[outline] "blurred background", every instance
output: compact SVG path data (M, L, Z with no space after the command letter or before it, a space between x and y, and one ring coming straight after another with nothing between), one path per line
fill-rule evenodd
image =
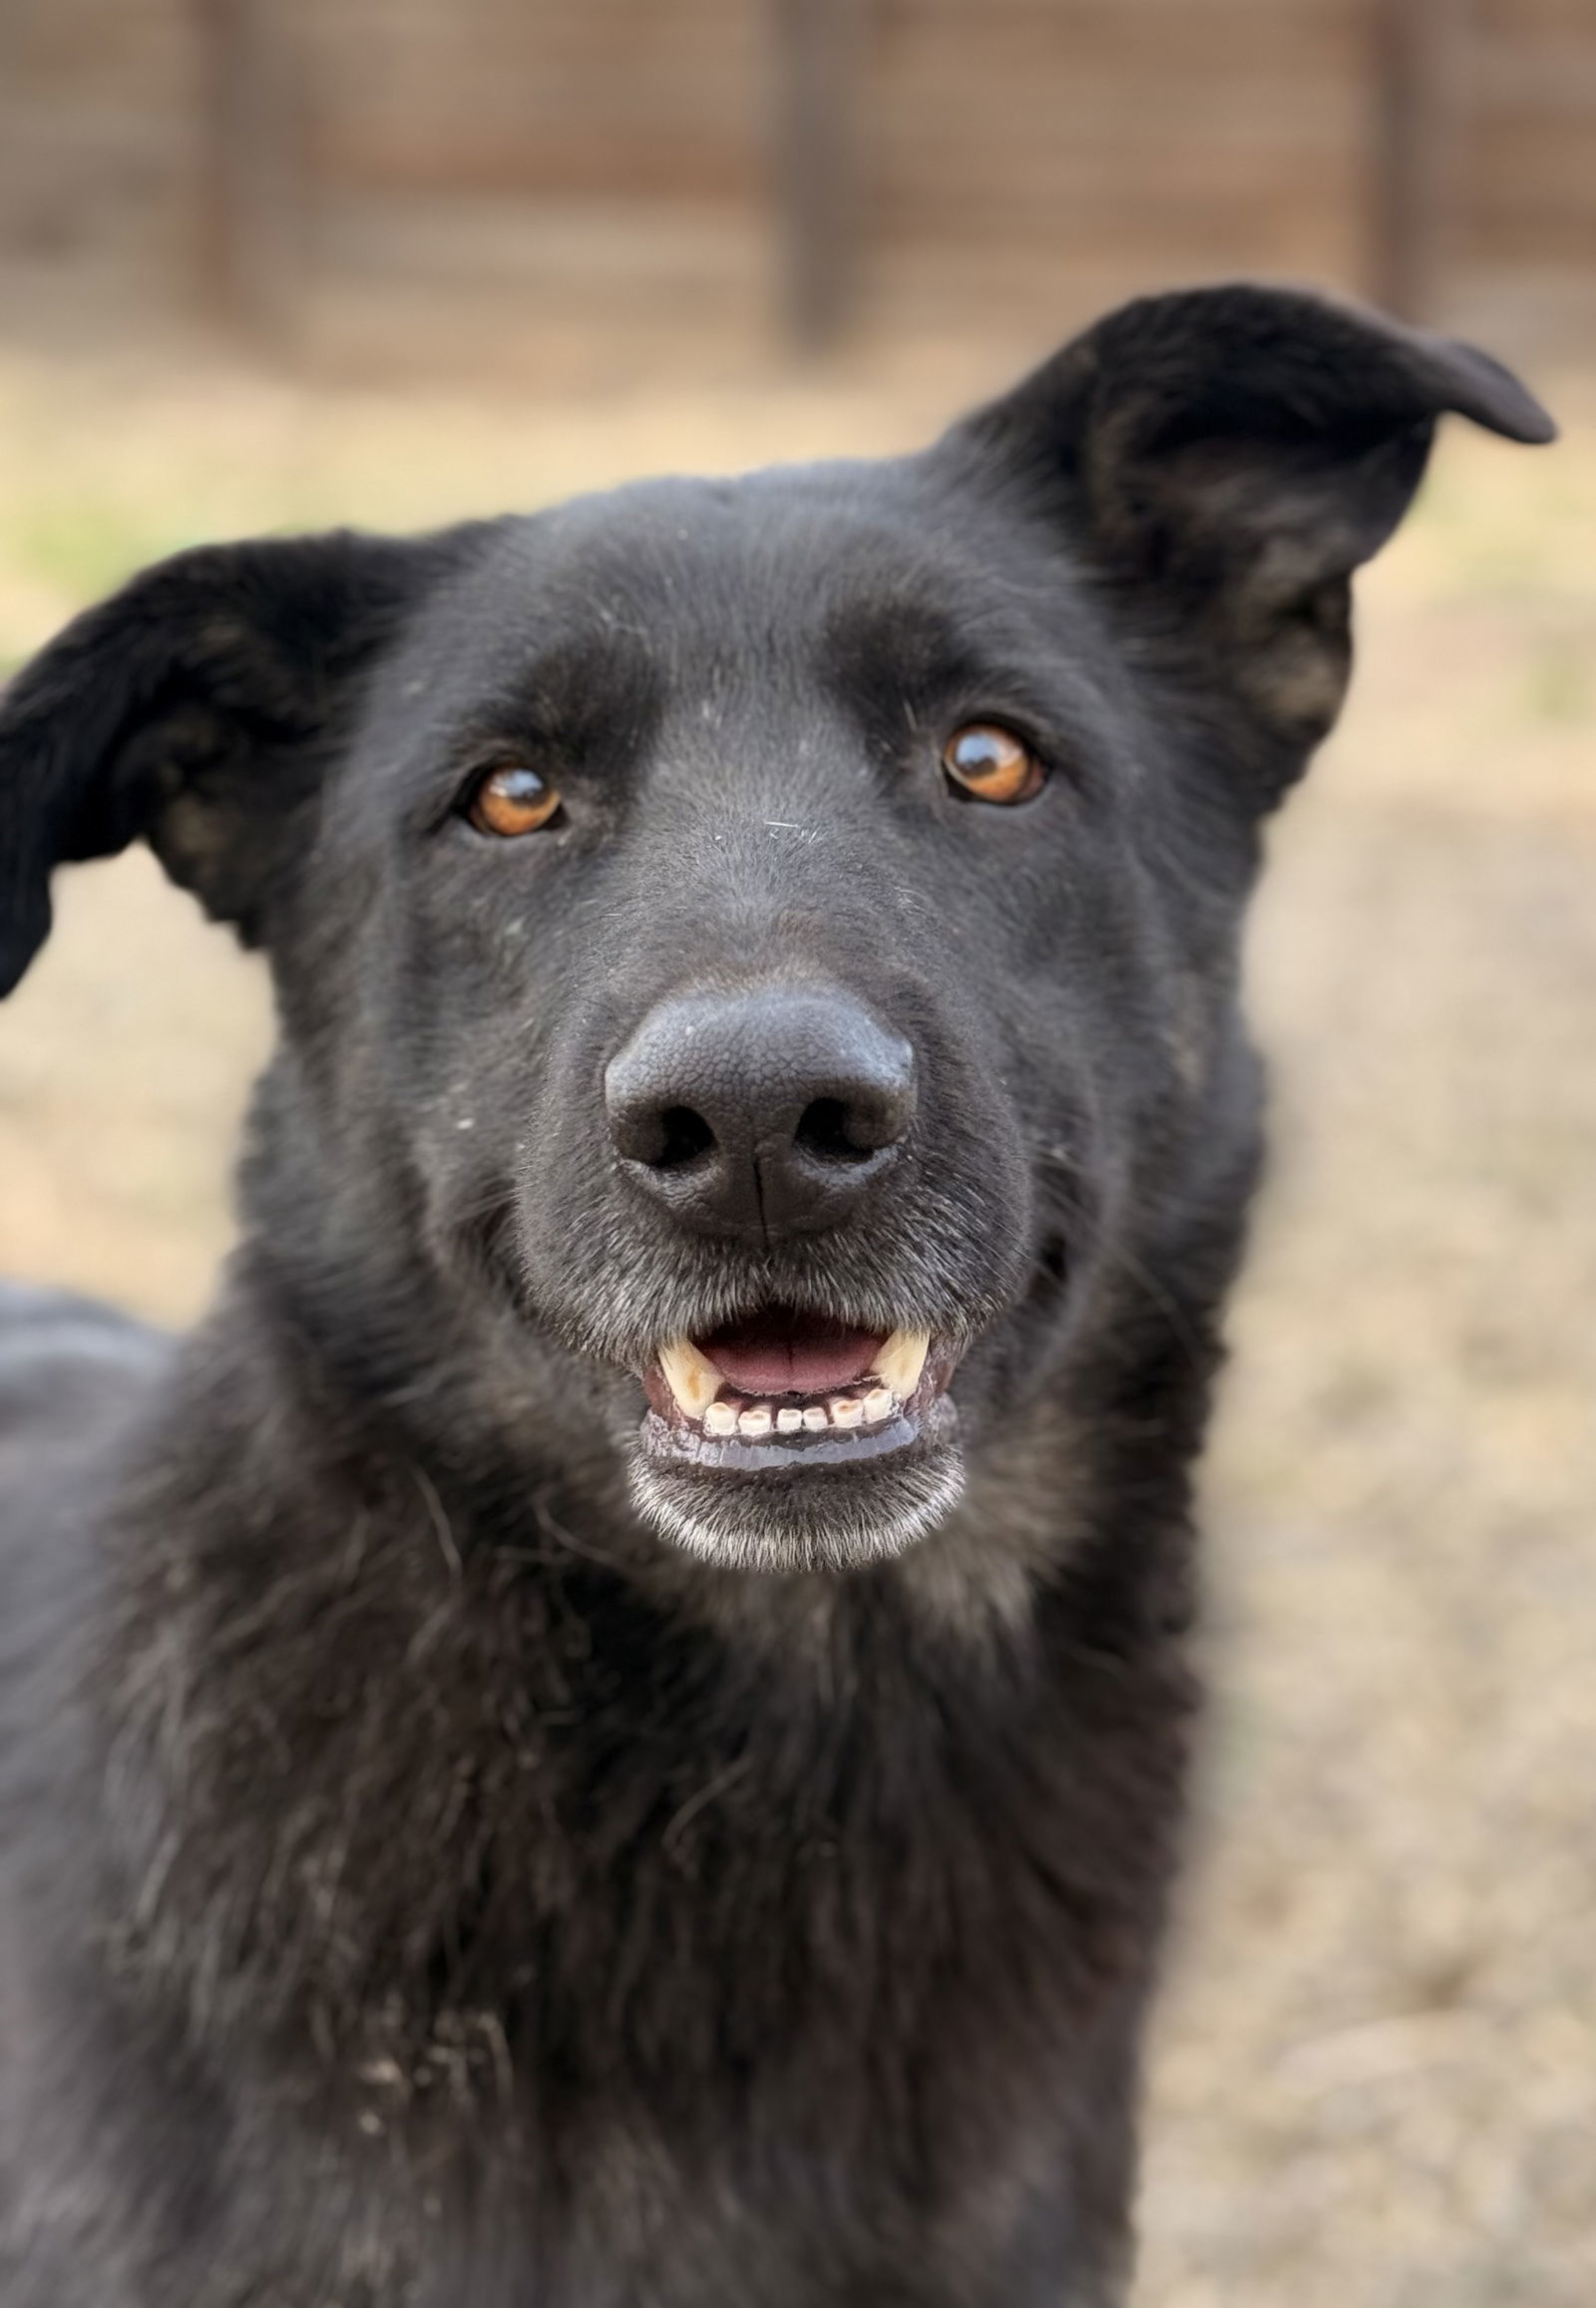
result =
M1280 826L1251 950L1252 1004L1276 1070L1275 1153L1207 1479L1210 1707L1196 1845L1153 2053L1139 2308L1587 2308L1596 2297L1596 0L0 0L0 669L141 561L211 535L341 520L399 527L538 502L635 473L909 447L1120 295L1233 271L1314 280L1477 336L1520 366L1566 423L1564 444L1533 456L1448 428L1414 520L1363 582L1361 672L1344 726ZM0 1023L0 1269L78 1284L176 1322L201 1306L228 1238L227 1149L269 1026L262 978L137 856L62 876L59 934Z

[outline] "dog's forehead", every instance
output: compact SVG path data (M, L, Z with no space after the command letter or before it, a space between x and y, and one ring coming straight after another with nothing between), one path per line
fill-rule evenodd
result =
M946 638L993 629L1006 613L1018 623L1034 613L1038 584L1045 582L1049 626L1068 622L1067 574L1060 555L1041 573L1036 550L975 503L944 487L922 459L772 469L732 479L675 479L640 482L497 525L487 548L420 624L421 645L440 644L461 674L491 684L541 660L594 655L646 665L669 687L736 667L780 663L789 679L840 634L869 632L884 651L922 658Z

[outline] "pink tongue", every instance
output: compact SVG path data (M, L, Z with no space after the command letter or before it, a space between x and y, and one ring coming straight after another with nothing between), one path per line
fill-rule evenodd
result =
M819 1318L765 1314L731 1326L694 1342L736 1390L756 1396L790 1393L814 1394L847 1387L870 1370L885 1335L850 1329Z

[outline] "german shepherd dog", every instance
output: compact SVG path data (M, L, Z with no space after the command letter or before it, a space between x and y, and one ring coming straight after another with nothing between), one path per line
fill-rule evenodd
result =
M1482 353L1306 294L1239 285L1153 297L1119 309L920 455L660 483L403 542L350 534L197 549L149 571L46 647L0 706L0 988L46 937L52 868L147 840L172 876L270 960L281 1034L253 1101L241 1171L242 1239L205 1323L176 1342L78 1302L14 1292L0 1327L7 2308L1107 2308L1127 2287L1138 2038L1178 1836L1189 1722L1189 1486L1258 1148L1259 1072L1237 1014L1238 937L1265 821L1334 719L1349 671L1349 577L1401 518L1445 410L1524 443L1552 436L1540 406Z

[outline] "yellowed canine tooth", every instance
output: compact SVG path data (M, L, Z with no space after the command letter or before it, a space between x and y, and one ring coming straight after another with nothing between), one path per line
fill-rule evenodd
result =
M659 1348L657 1357L661 1371L679 1407L692 1419L701 1419L715 1399L723 1382L722 1373L696 1347L688 1338L680 1338Z
M892 1333L875 1358L874 1373L902 1401L908 1401L921 1380L931 1341L929 1332L900 1330Z

